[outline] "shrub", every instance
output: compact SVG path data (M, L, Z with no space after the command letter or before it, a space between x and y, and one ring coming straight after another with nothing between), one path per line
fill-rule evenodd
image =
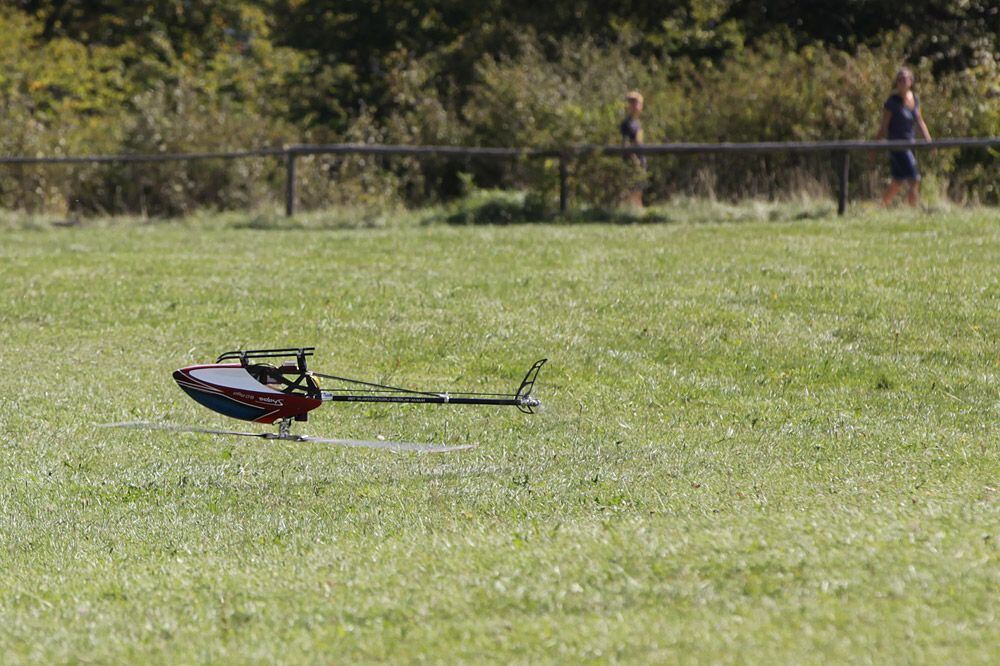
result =
M23 13L0 9L0 110L6 121L0 149L6 155L211 152L306 142L437 144L549 148L617 144L625 90L641 89L647 99L642 121L647 142L783 141L868 138L874 136L894 70L909 59L912 37L906 30L885 34L878 48L859 47L850 53L821 45L805 45L779 32L746 48L733 24L708 32L693 15L664 32L702 45L665 39L655 54L624 25L617 41L541 38L529 32L475 63L473 84L460 86L447 77L454 60L445 46L420 56L400 45L378 61L381 109L366 105L364 99L332 100L338 118L356 108L342 133L296 118L295 82L310 66L310 52L275 46L269 39L267 16L258 9L246 8L242 21L256 38L215 45L200 60L195 52L174 53L168 39L143 52L133 41L120 46L87 45L66 38L42 39L44 25ZM201 208L232 209L275 207L284 190L284 164L276 158L132 164L0 168L0 207L53 212L124 212L171 216ZM422 205L484 188L527 189L526 207L548 218L558 202L559 162L554 159L493 160L346 156L314 156L297 160L297 192L302 210L342 205L391 208L401 204ZM692 195L722 200L828 194L835 185L838 161L831 155L695 155L650 157L642 179L649 204ZM925 117L934 136L995 136L1000 125L1000 60L985 46L968 69L935 77L929 60L913 62ZM1000 202L995 151L944 150L919 156L928 193L963 201ZM582 151L569 165L569 185L577 205L614 207L638 177L622 159ZM886 176L885 160L852 159L852 193L870 197ZM674 59L672 52L715 54ZM333 89L344 95L343 79Z
M647 143L676 141L705 142L794 141L871 138L875 134L895 70L907 59L908 32L888 36L878 50L861 48L854 56L831 48L807 46L797 50L780 36L735 53L717 67L708 62L683 61L666 68L662 62L633 58L626 43L602 47L593 43L568 42L558 45L556 58L547 58L529 42L516 58L483 60L470 102L462 109L476 143L544 146L618 143L616 128L622 113L621 98L626 90L637 87L645 92L646 106L642 121ZM647 196L653 202L683 194L725 199L752 197L776 198L828 192L835 186L838 161L831 154L650 157ZM936 81L928 61L915 64L922 107L933 136L996 135L999 103L996 62ZM994 196L995 164L982 151L921 153L921 165L958 198ZM575 195L583 202L608 206L628 183L628 173L619 160L590 157L574 163L572 183ZM552 165L536 164L526 168L511 168L490 185L527 185L551 197L555 184ZM852 191L869 197L885 173L884 158L870 164L858 154L852 162Z
M181 215L205 206L222 210L251 208L279 199L284 175L283 164L275 158L247 158L232 160L221 159L113 165L103 170L103 180L110 185L102 192L112 197L101 202L103 207L160 216ZM164 154L202 151L213 152L236 150L279 144L290 131L270 119L246 110L234 108L225 97L207 95L188 80L183 80L174 86L161 85L135 99L136 111L124 129L120 150L125 153Z

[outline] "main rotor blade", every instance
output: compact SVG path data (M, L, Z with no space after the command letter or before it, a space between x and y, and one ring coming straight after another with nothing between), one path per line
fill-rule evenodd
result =
M445 446L378 440L360 440L324 438L292 434L285 436L270 432L261 433L214 429L137 421L116 423L96 424L96 427L159 430L217 435L253 437L264 439L313 443L323 443L349 447L382 449L396 451L407 451L431 453L441 453L472 449L474 445Z
M290 437L297 441L317 443L328 443L342 446L384 449L396 451L409 451L431 453L441 453L472 449L475 445L442 446L430 444L422 444L379 440L375 441L363 440L321 438L308 436L294 436Z
M226 430L222 430L170 424L163 424L135 421L137 422L123 422L117 423L95 424L96 427L109 428L122 428L137 429L158 430L219 435L228 435L254 437L269 439L277 436L272 433L260 433Z

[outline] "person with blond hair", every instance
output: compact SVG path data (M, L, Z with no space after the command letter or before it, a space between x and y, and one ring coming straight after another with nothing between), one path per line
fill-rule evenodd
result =
M640 119L644 102L642 94L634 90L627 93L625 97L626 105L626 115L619 128L624 146L641 145L643 141L643 134ZM624 154L625 162L634 169L636 182L623 197L626 203L639 208L643 207L642 194L642 184L645 179L646 160L644 155L633 153Z
M914 76L908 68L903 67L898 70L894 82L894 92L886 101L883 107L883 116L875 141L887 138L892 141L915 141L915 127L919 127L924 139L930 141L931 137L920 111L919 99L913 90ZM916 158L912 150L889 152L891 180L882 198L883 208L889 205L904 184L908 184L907 201L912 207L918 203L920 176Z

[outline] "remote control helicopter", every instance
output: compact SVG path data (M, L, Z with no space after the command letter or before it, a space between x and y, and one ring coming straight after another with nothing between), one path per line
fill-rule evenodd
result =
M314 355L315 347L228 351L220 355L214 363L192 365L176 370L172 376L181 389L202 406L231 418L251 422L277 425L277 432L249 432L137 422L103 424L107 427L145 428L301 442L325 443L353 447L381 448L402 451L444 452L472 448L471 445L443 446L374 440L331 439L291 433L292 422L306 422L311 411L329 402L514 406L523 413L534 413L542 404L532 393L539 371L548 359L537 360L527 372L517 389L510 393L493 393L415 390L317 372L308 368L307 359ZM330 387L320 387L320 379L332 382Z

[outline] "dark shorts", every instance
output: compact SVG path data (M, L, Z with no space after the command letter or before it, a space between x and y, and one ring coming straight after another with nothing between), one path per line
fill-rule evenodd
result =
M918 169L917 162L913 151L905 151L901 152L890 152L889 155L891 176L893 180L920 180L920 175Z

